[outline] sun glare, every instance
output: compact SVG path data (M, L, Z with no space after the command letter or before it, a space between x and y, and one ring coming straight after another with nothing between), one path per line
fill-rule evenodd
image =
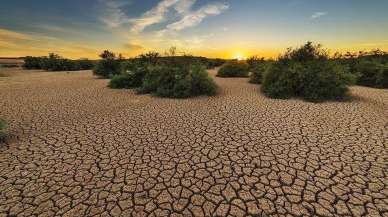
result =
M246 59L245 55L244 55L241 53L236 53L233 57L233 59L242 60Z

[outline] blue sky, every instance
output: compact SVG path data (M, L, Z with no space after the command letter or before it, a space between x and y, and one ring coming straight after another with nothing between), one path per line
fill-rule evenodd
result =
M51 51L67 57L74 58L84 57L95 58L101 50L108 49L122 53L126 56L134 56L152 49L161 52L174 45L182 52L213 57L224 57L247 56L256 54L273 58L289 46L296 46L309 40L321 43L332 51L365 50L377 48L388 50L388 1L384 0L365 1L360 0L232 0L64 0L2 0L0 8L0 56L44 55Z

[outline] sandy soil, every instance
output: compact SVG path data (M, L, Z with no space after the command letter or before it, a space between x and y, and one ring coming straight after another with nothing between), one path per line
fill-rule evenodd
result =
M0 57L0 64L20 64L24 63L24 60L19 58L4 58Z
M51 216L91 216L95 215L116 216L141 216L145 215L164 216L171 214L186 216L241 216L245 214L267 216L388 216L388 91L362 87L352 87L353 100L346 102L308 103L297 99L288 101L268 99L261 94L258 86L247 83L247 79L215 79L222 89L216 97L201 97L185 100L162 99L145 95L135 95L131 90L113 90L106 88L107 80L95 79L90 72L35 72L19 72L0 78L0 115L7 119L10 124L11 138L4 144L0 144L0 216L30 216L34 215Z

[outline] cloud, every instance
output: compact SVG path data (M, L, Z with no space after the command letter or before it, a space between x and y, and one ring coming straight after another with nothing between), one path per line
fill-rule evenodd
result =
M183 14L183 15L188 13L189 12L190 12L191 7L195 4L197 0L182 0L180 1L176 4L174 8L179 14Z
M28 40L32 38L28 35L21 33L20 33L5 29L0 29L0 40L14 41L19 40Z
M195 26L201 23L205 18L209 16L213 16L221 14L221 13L229 8L229 6L225 4L221 3L216 3L212 4L209 4L204 6L196 11L190 12L189 12L180 20L167 26L167 29L172 30L178 31L182 30L186 28Z
M130 43L127 43L123 46L127 49L132 50L140 50L144 48L143 46L129 42Z
M133 24L132 29L131 27L131 32L136 33L142 32L146 27L155 24L162 22L165 18L166 15L169 10L170 6L171 7L180 1L181 0L162 0L162 1L158 3L155 7L150 10L146 12L139 18L131 19L131 21Z
M108 26L111 27L118 27L121 25L130 21L129 17L126 15L122 9L122 7L126 6L131 3L127 1L126 2L118 0L98 0L105 5L104 9L105 8L104 14L100 20Z
M328 12L316 12L310 17L313 19L317 19L324 16L328 14Z
M162 0L155 6L141 15L140 17L135 18L131 18L126 15L122 8L129 3L121 0L98 0L106 5L105 14L101 19L108 27L118 27L124 24L132 24L130 32L136 34L143 32L146 27L160 23L166 20L170 10L173 8L178 15L179 19L175 22L168 25L165 29L160 31L159 35L163 35L167 31L179 31L186 28L198 25L200 23L207 17L217 15L229 8L228 5L218 2L205 5L195 11L191 10L193 6L198 0Z
M73 58L84 57L97 56L98 49L91 46L88 46L84 43L79 43L71 42L57 38L33 33L26 33L16 32L11 30L5 29L0 29L0 56L22 56L33 55L37 56L46 55L50 52L54 52L64 56Z

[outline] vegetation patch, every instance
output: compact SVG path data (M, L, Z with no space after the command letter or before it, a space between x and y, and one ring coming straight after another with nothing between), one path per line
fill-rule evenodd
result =
M5 120L1 119L0 120L0 143L2 140L3 142L7 134L6 129L7 131L7 124Z
M249 73L249 66L247 63L240 61L230 61L222 66L218 72L217 75L219 77L248 77Z
M214 95L217 90L217 86L213 80L208 74L206 70L209 66L209 61L212 67L221 64L222 60L211 60L201 57L195 57L187 55L181 56L175 56L175 50L173 50L166 56L162 57L158 52L151 52L143 54L136 58L125 60L116 58L114 54L106 51L101 55L102 59L97 65L97 69L95 73L104 77L110 77L109 87L116 89L137 89L138 93L145 94L151 94L162 97L179 98L184 98L202 95Z
M388 69L388 53L378 50L371 50L373 51L365 52L351 53L349 52L343 55L337 54L334 59L338 62L344 65L349 68L351 73L357 78L357 84L359 85L378 88L388 88L387 67Z
M261 84L263 79L263 77L264 75L271 65L272 61L268 60L263 59L265 58L260 58L256 56L254 56L247 59L247 64L249 65L250 77L249 82L255 84Z
M143 84L139 91L142 93L151 93L161 97L184 98L201 95L213 95L216 93L217 87L213 80L209 76L204 66L200 65L178 66L158 65L158 66L149 67L149 71L144 78Z
M96 75L103 78L111 78L116 75L119 75L121 72L121 58L115 57L117 56L113 53L107 50L104 51L104 52L100 54L101 59L97 64L93 72Z
M330 60L326 51L322 49L320 45L313 45L310 41L306 44L298 49L290 49L275 62L271 66L264 76L262 87L262 91L268 96L274 98L286 99L292 97L300 97L308 101L318 102L328 100L336 100L344 98L348 90L348 86L354 83L355 77L349 71L347 67L335 61Z
M86 59L72 60L61 57L58 55L50 52L49 56L40 57L36 57L28 56L24 58L24 61L23 68L28 69L34 69L50 71L70 71L89 70L93 68L94 66L94 62L90 60Z

